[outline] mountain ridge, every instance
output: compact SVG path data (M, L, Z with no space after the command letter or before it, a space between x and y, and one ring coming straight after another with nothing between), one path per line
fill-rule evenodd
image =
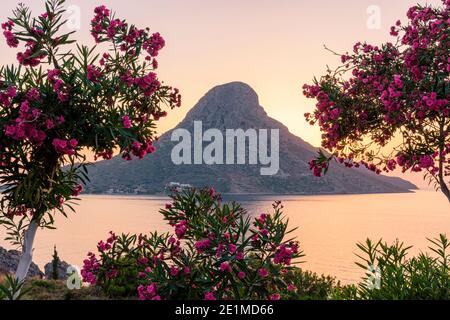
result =
M378 176L365 169L349 169L337 164L333 164L329 174L323 178L314 178L309 169L308 161L315 156L318 149L291 133L287 127L280 122L268 116L264 109L259 103L258 95L250 86L242 82L231 82L211 88L186 115L184 119L174 128L163 134L155 144L158 151L142 160L124 161L119 156L109 161L99 161L89 168L91 182L85 190L90 193L145 194L161 194L169 183L175 182L197 186L213 186L221 193L260 194L346 194L408 192L416 187L411 183L396 177ZM195 164L174 165L170 156L172 149L179 142L171 142L172 131L181 128L193 133L194 121L202 121L204 131L211 128L219 129L222 133L227 129L278 129L280 138L280 168L275 176L260 176L260 166L250 165L217 165Z

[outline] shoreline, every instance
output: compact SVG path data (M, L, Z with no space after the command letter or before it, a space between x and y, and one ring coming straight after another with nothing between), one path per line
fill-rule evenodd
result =
M303 196L307 197L324 196L346 196L369 195L383 195L408 194L415 193L423 191L431 191L436 192L432 190L418 188L416 189L411 189L406 191L392 192L378 192L356 193L318 193L314 194L310 193L286 193L282 194L270 193L229 193L219 192L221 195L229 197L234 196L244 197L249 196L265 197L270 196L284 196L282 197L291 196ZM137 197L141 198L150 197L156 197L169 198L169 196L163 193L145 193L141 194L135 193L83 193L81 197L103 196L120 197Z

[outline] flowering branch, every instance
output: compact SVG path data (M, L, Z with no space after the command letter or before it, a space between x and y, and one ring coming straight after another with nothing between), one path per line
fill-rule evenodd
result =
M450 85L449 81L450 63L449 16L450 0L442 0L442 7L418 6L411 7L407 14L409 24L403 25L399 20L391 29L391 35L397 39L395 43L390 42L377 46L359 42L354 46L352 54L347 53L341 56L342 65L334 71L329 70L327 75L314 80L314 85L304 85L304 96L318 100L315 111L304 115L311 125L318 123L322 132L322 145L332 156L328 157L321 153L317 159L311 161L310 165L316 176L321 176L328 168L329 161L334 158L348 167L357 167L362 165L377 173L393 171L400 167L404 171L423 172L450 201L449 181L450 171Z

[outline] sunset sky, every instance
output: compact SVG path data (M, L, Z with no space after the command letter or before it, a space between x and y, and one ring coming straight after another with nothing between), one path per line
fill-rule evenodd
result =
M89 31L89 24L95 6L102 4L117 12L117 16L128 20L141 27L149 26L153 31L159 31L166 40L167 47L160 53L160 78L180 88L183 96L183 107L170 113L168 117L160 122L158 131L163 132L175 126L206 91L216 85L232 81L243 81L252 86L259 95L261 104L270 116L286 124L292 132L316 146L320 144L320 134L318 128L307 125L302 114L313 110L313 101L309 101L302 95L301 86L324 73L327 64L332 66L338 63L339 59L323 48L324 44L340 53L350 50L356 41L365 41L375 44L391 40L388 29L399 18L404 22L407 9L417 2L426 3L418 0L344 0L340 1L324 0L309 1L305 0L124 0L68 0L67 5L77 6L81 15L81 27L76 38L85 43L93 44ZM4 20L19 2L29 5L36 14L43 12L43 0L2 0L0 20ZM0 46L0 65L15 62L16 51L9 49L2 40ZM380 29L367 27L376 17L367 11L379 8ZM440 4L440 0L434 0L427 3Z

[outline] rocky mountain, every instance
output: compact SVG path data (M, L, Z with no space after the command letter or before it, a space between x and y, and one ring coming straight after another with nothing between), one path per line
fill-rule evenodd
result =
M0 275L10 274L14 274L19 262L21 255L20 251L14 250L7 250L1 247L0 248ZM26 278L38 277L42 278L44 274L40 270L36 264L32 262Z
M98 193L155 194L164 192L165 187L172 182L197 186L213 186L222 193L267 194L346 194L405 192L417 188L412 184L399 178L376 175L364 169L350 169L334 164L325 178L315 178L309 170L308 161L316 155L317 149L291 133L283 124L269 117L259 103L258 97L254 90L246 84L239 82L234 82L214 87L189 111L184 120L173 129L165 133L156 144L157 151L143 160L124 161L119 156L111 160L98 162L89 169L91 182L87 187L87 193ZM179 144L178 140L171 141L173 130L186 129L194 139L194 121L202 121L203 134L209 128L219 129L225 141L226 129L254 129L257 133L261 129L268 129L269 152L272 146L270 130L279 129L279 171L274 175L261 175L261 169L269 165L251 164L246 156L246 165L228 164L174 164L171 156L173 148ZM195 143L191 143L190 150L192 162L195 157ZM223 158L225 163L227 149L224 141ZM249 146L249 142L244 153L249 157ZM206 148L211 142L203 142L202 148ZM212 155L217 156L218 148Z
M8 250L0 246L0 276L10 274L14 274L18 265L21 256L21 252L14 250ZM45 273L41 271L38 265L32 262L26 278L41 278L52 279L53 271L53 262L46 263L44 269ZM59 261L58 266L58 276L59 280L66 280L68 276L67 275L67 270L70 265L64 261Z

